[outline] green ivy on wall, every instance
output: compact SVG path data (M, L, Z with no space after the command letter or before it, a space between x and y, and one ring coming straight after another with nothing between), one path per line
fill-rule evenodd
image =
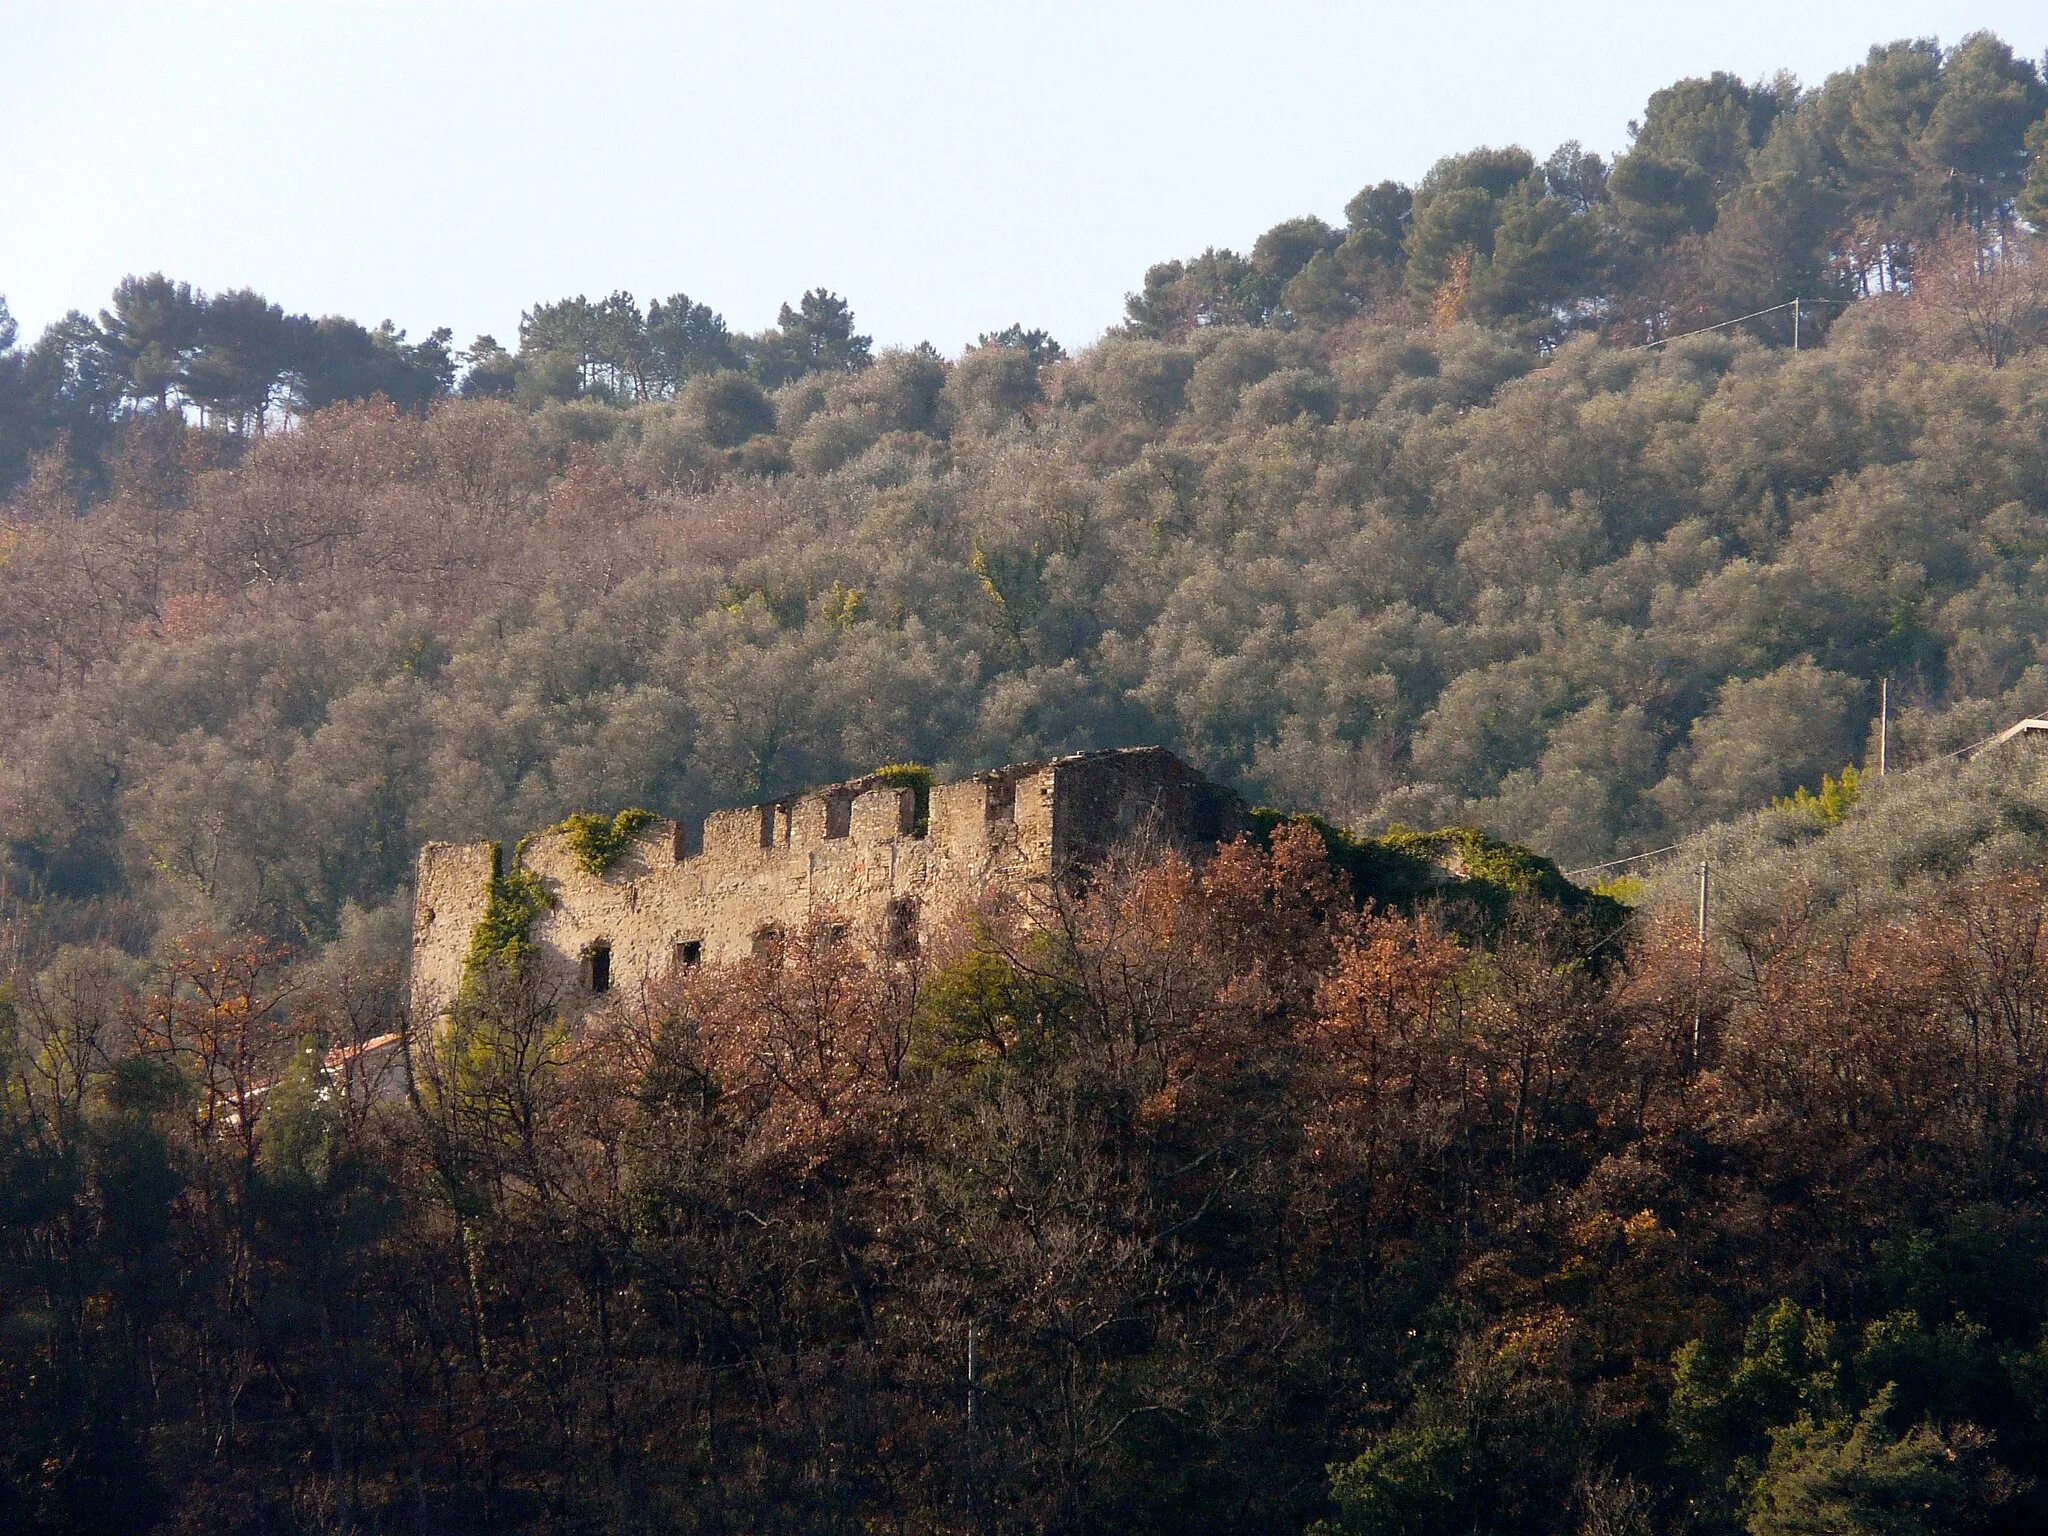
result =
M490 969L516 962L527 951L531 925L535 918L553 904L541 877L520 864L527 840L523 840L515 847L511 869L505 870L499 848L493 846L493 869L487 887L484 911L472 931L463 973L465 985Z

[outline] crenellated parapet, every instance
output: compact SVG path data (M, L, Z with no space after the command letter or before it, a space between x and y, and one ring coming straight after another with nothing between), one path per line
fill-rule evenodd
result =
M563 827L540 832L521 846L519 866L540 881L549 903L530 923L529 942L545 980L572 1011L607 991L638 987L676 968L738 960L827 907L848 922L858 940L886 954L916 943L920 926L1001 890L1027 892L1099 860L1113 844L1142 832L1202 852L1244 827L1241 803L1160 748L1138 748L1005 767L932 788L920 815L919 790L879 775L711 814L696 829L664 820L640 828L599 873L588 872ZM422 1017L437 1014L457 995L474 926L484 913L497 856L493 844L427 844L419 856L412 975L414 1008Z

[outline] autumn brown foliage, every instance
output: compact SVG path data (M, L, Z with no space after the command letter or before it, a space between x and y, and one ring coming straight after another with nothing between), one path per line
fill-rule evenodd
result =
M1537 902L1515 909L1490 949L1460 941L1430 912L1357 911L1315 832L1297 824L1193 866L1138 850L1109 862L1085 892L966 914L909 955L865 955L830 913L742 965L684 973L570 1031L516 970L492 975L434 1035L413 1039L412 1089L379 1097L329 1046L381 1027L376 979L193 935L149 980L110 955L73 952L17 987L6 1059L6 1378L19 1410L6 1433L15 1523L342 1528L1165 1530L1437 1529L1482 1515L1545 1532L1628 1518L1716 1531L1801 1509L1845 1478L1877 1499L1937 1472L1984 1528L2024 1529L2042 1464L2041 1271L2047 882L2032 875L1930 892L1918 911L1843 935L1793 897L1767 939L1701 956L1682 924L1610 941Z

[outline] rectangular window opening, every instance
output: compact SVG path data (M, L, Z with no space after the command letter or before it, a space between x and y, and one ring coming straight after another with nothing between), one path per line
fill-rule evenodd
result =
M850 836L853 794L846 792L828 794L825 800L825 820L824 835L826 839L844 839Z
M673 947L673 968L677 970L685 970L697 968L702 962L702 941L697 939L679 940Z
M609 991L611 984L611 949L608 943L600 942L592 945L587 956L587 970L589 990L594 993L603 993Z
M989 825L1014 824L1015 818L1016 783L1008 779L995 779L986 782L986 821Z
M887 908L884 940L886 953L893 958L911 954L917 946L917 929L918 903L914 897L899 897L890 901Z

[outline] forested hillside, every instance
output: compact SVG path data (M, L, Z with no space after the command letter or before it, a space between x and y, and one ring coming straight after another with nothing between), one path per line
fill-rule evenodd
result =
M22 479L8 505L0 574L0 679L12 728L0 753L11 888L100 903L133 937L166 912L301 937L331 936L344 905L390 901L421 839L510 833L580 808L639 803L686 814L907 758L960 768L1084 747L1159 740L1255 795L1359 825L1474 819L1573 863L1665 841L1857 758L1885 675L1908 712L1908 752L1946 745L1957 705L2007 712L2037 700L2047 510L2040 403L2048 288L2023 220L2048 210L2048 93L2033 66L1981 36L1950 52L1900 44L1814 91L1713 77L1659 91L1613 168L1570 145L1540 165L1518 148L1447 157L1418 185L1360 192L1342 231L1305 218L1269 230L1246 259L1219 250L1148 272L1126 328L1076 358L1016 325L949 361L924 348L875 356L844 301L815 290L760 336L735 335L701 302L566 301L528 312L516 355L481 337L457 364L447 347L149 277L126 282L97 321L77 314L0 369ZM1643 341L1800 298L1798 351L1789 312L1656 348Z
M1619 155L1481 147L1258 238L1135 273L1124 325L1074 353L1020 321L963 350L878 348L824 286L748 334L691 296L536 302L510 345L403 333L143 275L29 343L0 323L0 1070L2 1524L32 1529L1075 1530L1776 1532L2035 1529L2048 1483L2042 894L2043 793L2031 761L1932 770L2048 693L2048 93L2038 66L1983 37L1889 46L1820 85L1692 78L1653 95ZM808 935L787 957L693 980L571 1042L516 973L481 978L454 1030L420 1042L421 1080L377 1102L355 1048L397 1032L411 860L425 839L510 838L578 811L689 815L907 761L946 771L1139 742L1160 742L1249 796L1361 832L1465 822L1577 867L1682 841L1745 869L1705 956L1651 904L1613 933L1526 899L1483 933L1446 912L1356 912L1298 827L1207 866L1128 869L1047 924L995 912L885 970ZM1867 757L1885 679L1894 777L1863 800L1768 806Z

